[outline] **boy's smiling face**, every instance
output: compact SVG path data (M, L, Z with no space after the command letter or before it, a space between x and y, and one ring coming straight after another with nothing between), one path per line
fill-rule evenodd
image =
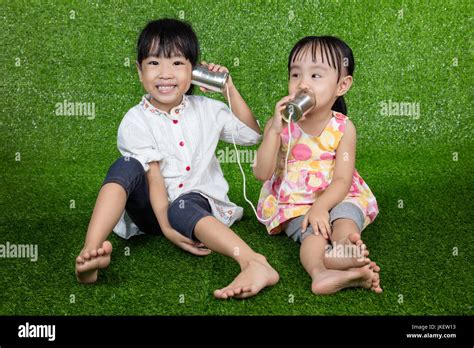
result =
M192 63L182 55L176 55L169 58L150 56L143 60L141 64L137 64L138 71L140 79L144 88L152 98L151 103L156 107L161 110L169 113L172 108L180 104L184 95L190 87L192 76Z

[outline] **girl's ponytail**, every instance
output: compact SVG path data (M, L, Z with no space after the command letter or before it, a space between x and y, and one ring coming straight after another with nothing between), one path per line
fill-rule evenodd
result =
M333 110L340 113L347 115L347 109L345 101L343 96L339 96L334 103L332 107L332 111Z

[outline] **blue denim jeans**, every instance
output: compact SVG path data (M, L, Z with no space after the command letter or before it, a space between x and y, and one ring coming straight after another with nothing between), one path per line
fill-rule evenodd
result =
M152 208L149 195L148 183L145 172L139 161L131 157L121 157L112 164L101 186L112 182L121 185L125 190L127 194L127 200L125 208L129 216L141 231L151 234L158 234L162 232ZM198 221L206 216L212 216L212 210L207 198L196 192L189 192L180 196L169 205L168 212L168 219L171 226L185 237L196 240L194 237L194 228Z

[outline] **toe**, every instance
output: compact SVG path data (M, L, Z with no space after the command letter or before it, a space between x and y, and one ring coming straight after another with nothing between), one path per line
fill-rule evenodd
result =
M90 260L91 256L90 256L89 252L85 252L83 255L83 258L86 260Z
M97 255L97 250L93 249L95 250L91 250L91 254L90 252L92 258L96 258L98 254Z
M250 297L256 294L257 293L256 289L253 289L253 287L249 285L250 286L247 286L243 287L243 292L237 297L240 299L242 299Z
M219 289L214 291L214 296L217 298L221 299L225 299L227 298L226 294L221 290Z
M105 252L103 248L99 248L97 251L97 252L99 256L103 256Z
M252 286L250 285L245 287L244 288L244 292L247 293L252 293L253 291Z
M112 251L112 245L109 241L105 241L102 245L102 247L104 250L106 254L110 254Z
M358 245L357 243L360 241L361 241L360 236L358 233L350 233L348 237L349 241L350 241L355 244Z
M76 263L80 264L84 263L84 259L80 256L79 255L76 259Z

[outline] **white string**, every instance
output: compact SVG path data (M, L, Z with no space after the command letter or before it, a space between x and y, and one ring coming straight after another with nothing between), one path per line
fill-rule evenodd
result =
M234 137L234 129L232 129L232 139L234 147L236 154L238 164L243 178L243 190L244 198L248 204L252 207L255 215L259 221L263 223L267 222L271 220L279 213L279 208L272 216L267 219L263 219L259 217L257 212L252 202L247 198L246 191L246 178L242 166L240 162L240 156L236 144ZM286 182L287 174L287 166L292 136L291 126L292 124L292 119L291 114L288 121L288 132L289 134L288 147L285 159L285 173L283 181L280 183L280 187L278 191L277 203L277 207L279 207L280 201L281 190L283 186L284 182ZM233 114L232 107L229 90L229 89L226 83L225 87L227 91L227 97L231 114ZM271 182L271 187L273 187L275 176L276 175L272 175ZM263 208L262 213L263 215Z

